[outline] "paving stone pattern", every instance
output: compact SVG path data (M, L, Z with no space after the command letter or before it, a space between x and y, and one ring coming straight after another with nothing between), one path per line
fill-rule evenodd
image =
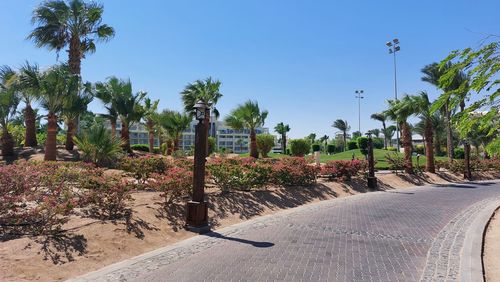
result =
M170 250L139 261L97 277L91 277L92 281L387 281L446 281L458 279L461 247L467 227L486 202L500 197L500 182L485 182L474 184L455 184L444 187L420 187L404 190L370 193L346 198L327 201L262 218L195 238L192 244L182 244Z

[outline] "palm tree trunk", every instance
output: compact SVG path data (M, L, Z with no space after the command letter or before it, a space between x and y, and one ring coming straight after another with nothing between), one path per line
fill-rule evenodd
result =
M2 145L2 149L1 154L3 156L10 156L14 155L14 141L12 136L8 131L6 127L4 127L0 141Z
M112 120L110 121L111 127L111 134L113 138L116 138L116 122L117 124L116 120Z
M56 114L52 113L49 113L47 117L47 138L45 144L45 153L44 160L49 161L55 161L57 156L57 118Z
M387 142L388 144L387 136L385 134L386 130L386 126L385 122L382 122L383 126L384 134L384 149L387 150Z
M286 153L286 135L284 132L282 135L282 152L284 156Z
M410 129L407 122L403 122L402 124L401 122L402 138L402 144L404 149L405 171L407 173L413 173L412 158L412 142Z
M36 133L36 120L35 113L30 104L27 104L25 110L24 108L25 126L26 126L25 133L25 139L24 146L29 147L35 147L39 144L37 144Z
M451 112L449 109L449 102L447 102L445 106L445 119L447 138L447 152L448 158L450 162L452 161L454 157L453 146L453 138L451 124Z
M152 153L154 152L154 132L153 125L154 127L153 121L149 120L147 125L149 133L149 152Z
M433 129L432 122L430 119L426 119L425 124L425 144L426 166L426 171L433 173L435 173L434 153L433 148Z
M180 138L180 136L176 136L173 141L173 151L175 152L179 150Z
M69 120L67 123L67 131L66 136L65 149L70 151L74 149L74 144L73 137L76 129L75 128L75 124L74 120Z
M75 35L72 35L70 43L68 55L69 55L68 63L70 71L73 74L80 75L81 73L81 46L79 37Z
M250 156L254 158L258 158L258 153L256 141L256 134L255 129L251 129L250 132Z
M127 122L124 122L122 119L122 123L121 138L123 142L123 143L122 147L125 152L129 153L133 153L130 146L130 139L129 126Z
M344 151L347 151L346 135L346 131L343 131L343 141Z

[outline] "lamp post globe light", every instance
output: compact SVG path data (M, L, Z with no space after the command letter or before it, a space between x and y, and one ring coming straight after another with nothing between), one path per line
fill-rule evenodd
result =
M207 139L208 139L205 121L206 116L210 114L209 106L202 101L198 101L194 106L196 120L198 120L198 124L196 124L195 133L194 167L192 199L187 204L187 209L186 228L191 231L199 233L207 233L210 229L208 222L208 204L205 198L204 192L205 180L205 170Z
M389 47L389 54L393 54L394 72L394 84L395 100L398 100L397 83L397 78L396 57L396 53L400 51L399 40L396 38L391 41L388 41L386 44L387 47ZM397 145L398 153L400 149L399 138L399 126L396 122L396 131Z
M363 96L362 96L364 92L363 90L355 90L356 96L354 97L358 99L358 130L360 133L361 135L361 125L360 127L361 122L360 121L361 119L360 114L361 116L360 109L360 101L365 97Z

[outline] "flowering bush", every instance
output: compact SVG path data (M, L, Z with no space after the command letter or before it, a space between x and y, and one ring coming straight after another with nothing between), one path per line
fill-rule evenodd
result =
M133 189L134 185L121 177L116 175L110 175L108 176L101 173L96 173L94 174L90 174L81 179L80 186L81 188L85 189L84 196L81 201L82 205L90 205L90 211L102 219L115 219L124 216L126 211L126 203L132 201L131 190Z
M257 161L251 158L239 159L234 159L220 158L211 161L207 166L208 171L211 179L223 192L227 192L231 189L248 190L255 187L264 186L268 184L272 168L268 162L262 161Z
M315 183L316 179L319 169L317 166L310 165L304 158L296 157L288 157L280 159L272 165L271 182L275 184L287 186L296 186L309 185Z
M127 157L122 159L119 164L119 168L131 174L133 177L142 182L145 182L149 178L151 173L163 173L169 168L173 166L166 157L151 156L143 156L141 157Z
M163 193L159 195L165 199L165 205L168 206L169 205L183 196L188 195L192 191L193 183L193 173L191 170L181 167L174 167L167 170L165 174L161 174L153 173L149 182L150 187Z
M15 164L0 167L0 233L33 234L43 234L59 230L63 223L67 221L67 217L77 205L77 197L74 191L74 183L90 168L80 164L62 164L54 162L29 162L23 161Z
M338 160L334 161L330 161L325 164L321 169L321 174L326 176L331 179L336 178L341 178L346 181L351 179L353 175L354 176L366 170L367 162L363 160Z

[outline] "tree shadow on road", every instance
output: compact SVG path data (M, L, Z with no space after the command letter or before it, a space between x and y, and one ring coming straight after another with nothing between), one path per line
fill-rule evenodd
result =
M233 241L246 244L251 245L254 247L261 248L268 248L273 246L276 244L269 242L261 242L249 240L238 238L225 236L225 235L215 232L209 232L201 235L214 238L218 238L226 240Z

